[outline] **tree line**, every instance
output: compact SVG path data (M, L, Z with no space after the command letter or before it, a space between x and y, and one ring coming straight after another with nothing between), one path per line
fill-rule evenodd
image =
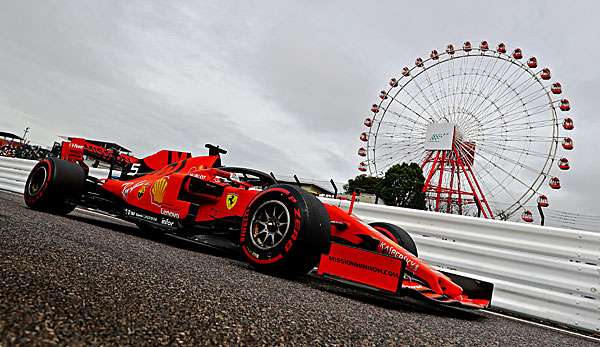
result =
M415 163L404 163L391 166L382 177L369 176L365 174L360 175L348 180L348 183L344 185L344 189L347 194L357 191L363 193L372 194L383 201L386 205L425 210L426 206L425 194L423 188L425 181L421 167Z

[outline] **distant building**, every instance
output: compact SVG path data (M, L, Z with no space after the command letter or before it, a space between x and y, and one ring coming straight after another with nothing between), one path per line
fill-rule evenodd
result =
M13 142L18 142L20 143L24 141L24 139L17 135L12 133L6 132L0 132L0 146Z
M49 151L41 146L31 144L23 138L15 134L7 132L0 132L0 156L5 157L19 158L23 159L38 160L46 157Z

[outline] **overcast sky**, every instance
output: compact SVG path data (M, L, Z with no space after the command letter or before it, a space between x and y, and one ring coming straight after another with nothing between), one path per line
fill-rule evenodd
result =
M563 190L549 192L551 208L599 215L600 167L597 152L600 117L596 106L600 89L599 47L600 27L596 18L600 5L597 1L429 1L425 2L373 1L133 1L0 1L0 129L20 133L29 125L33 142L51 144L58 135L76 135L114 141L134 150L136 155L146 155L165 147L203 154L205 142L219 144L231 152L223 159L226 165L244 166L310 178L345 180L356 175L358 139L364 118L389 78L397 75L401 68L434 49L443 50L447 43L488 40L492 45L504 40L510 48L521 47L526 55L535 55L543 66L549 66L571 101L576 130L571 133L576 149L568 155L573 170L561 175Z

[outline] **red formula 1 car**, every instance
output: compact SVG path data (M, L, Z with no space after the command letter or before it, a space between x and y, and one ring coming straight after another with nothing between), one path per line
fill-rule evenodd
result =
M353 284L393 296L408 293L417 293L425 298L446 304L472 308L484 308L490 305L493 284L437 271L418 258L416 246L408 234L397 226L385 223L366 224L348 211L326 204L296 186L277 183L274 177L256 170L222 166L220 155L226 152L218 147L207 144L210 153L206 156L192 157L190 153L163 150L145 158L140 159L99 146L96 142L78 138L72 138L54 148L57 156L42 160L35 165L28 178L24 193L25 202L30 208L58 214L70 213L77 205L101 210L137 224L143 230L160 230L180 237L194 239L195 235L216 235L238 248L249 263L260 270L287 276L303 275L316 268L315 275L349 284ZM96 159L110 164L109 178L104 179L90 177L84 157ZM120 168L120 177L112 177L114 168Z

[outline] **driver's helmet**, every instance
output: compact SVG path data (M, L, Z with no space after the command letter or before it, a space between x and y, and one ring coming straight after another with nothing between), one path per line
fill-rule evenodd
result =
M241 181L241 177L238 173L232 172L230 176L231 180L240 181Z

